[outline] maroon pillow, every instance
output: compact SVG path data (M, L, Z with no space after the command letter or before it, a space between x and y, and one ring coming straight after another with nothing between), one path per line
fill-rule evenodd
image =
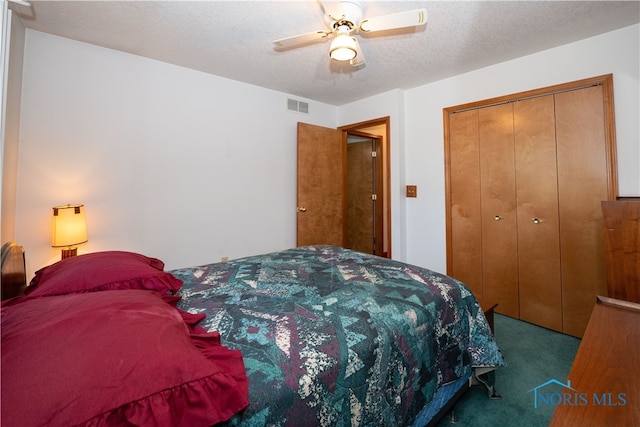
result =
M189 326L182 317L184 313L170 305L156 292L137 290L124 290L84 293L32 299L2 308L1 334L2 344L1 369L1 423L3 427L45 425L83 425L208 426L225 420L248 405L248 385L240 352L220 345L218 333L207 334L202 328Z
M123 251L106 251L86 254L65 259L38 270L26 289L25 294L33 297L105 290L138 289L155 290L161 293L174 292L180 289L182 282L169 273L163 271L165 265L161 260L136 253Z

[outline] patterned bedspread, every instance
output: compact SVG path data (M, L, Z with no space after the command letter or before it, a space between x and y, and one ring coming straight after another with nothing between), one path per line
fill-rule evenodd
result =
M230 420L229 425L263 426L308 425L354 426L375 425L411 425L416 415L432 398L437 388L468 373L472 366L500 366L504 363L481 309L468 289L458 281L444 275L403 263L331 246L309 246L225 262L170 271L184 282L178 307L193 313L206 313L206 318L199 324L209 331L219 331L224 345L242 351L249 382L250 407Z

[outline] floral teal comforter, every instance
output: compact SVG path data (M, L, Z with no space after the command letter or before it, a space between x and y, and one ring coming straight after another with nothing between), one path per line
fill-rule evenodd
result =
M502 366L504 362L482 311L469 290L456 280L429 270L391 260L331 246L309 246L225 262L170 271L184 282L178 308L194 313L206 313L206 318L199 324L209 331L219 331L224 345L242 352L249 382L250 407L230 420L227 424L251 426L320 425L327 426L410 425L423 407L429 403L438 387L464 376L473 366Z

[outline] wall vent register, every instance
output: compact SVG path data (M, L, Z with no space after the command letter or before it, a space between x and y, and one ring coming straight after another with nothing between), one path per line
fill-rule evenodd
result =
M288 98L287 101L287 110L292 111L300 112L301 113L308 114L309 112L309 104L306 102L300 101L293 99Z

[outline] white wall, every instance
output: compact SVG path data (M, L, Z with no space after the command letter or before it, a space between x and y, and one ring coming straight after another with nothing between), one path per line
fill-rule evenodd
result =
M626 28L461 75L406 91L405 96L405 147L406 183L418 185L418 198L406 202L407 262L446 272L446 248L445 221L443 108L461 104L611 73L614 77L614 91L617 137L617 154L620 195L640 195L640 149L639 120L640 115L639 56L639 24Z
M0 148L1 182L1 197L0 210L2 219L0 229L0 242L4 243L15 239L16 197L17 178L18 174L17 163L19 152L19 130L23 57L25 29L20 18L10 10L6 10L7 2L2 2L2 7L11 19L7 20L8 32L4 41L9 48L7 51L8 59L7 69L3 67L2 72L3 91L4 105L0 108L2 119L2 130L0 134L3 140Z
M10 25L10 13L7 2L0 3L0 165L4 165L5 151L5 120L7 76L8 54L9 50L8 37ZM0 173L0 211L2 210L3 198L3 193L7 193L4 189L4 184L3 173ZM4 234L0 230L0 235Z
M20 155L18 171L16 238L27 250L29 273L59 259L60 251L50 247L51 208L58 204L85 203L90 242L79 247L79 253L116 249L136 251L165 260L167 269L218 261L224 256L233 258L295 246L296 148L296 122L303 121L329 127L336 127L337 107L310 101L308 115L287 111L285 94L156 61L34 31L27 30L23 81Z
M620 195L640 195L639 74L639 25L634 26L406 91L395 90L337 108L310 101L311 114L305 116L285 111L285 94L106 49L28 30L25 55L17 206L16 239L27 248L29 272L57 260L60 252L49 247L51 206L66 203L86 203L90 241L79 249L79 253L110 249L134 250L161 258L172 268L286 248L295 245L295 193L296 121L331 127L391 116L392 257L439 271L446 271L444 185L443 108L469 102L609 73L614 75ZM418 199L404 199L405 184L418 184Z

